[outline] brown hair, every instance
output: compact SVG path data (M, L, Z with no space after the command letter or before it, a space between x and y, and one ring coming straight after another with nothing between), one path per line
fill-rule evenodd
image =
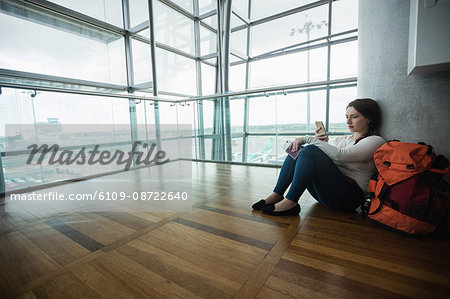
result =
M352 101L348 104L347 108L352 107L360 113L369 120L369 126L367 134L355 141L355 144L365 137L378 134L378 130L381 122L381 112L377 103L377 102L372 99L368 98L357 99Z

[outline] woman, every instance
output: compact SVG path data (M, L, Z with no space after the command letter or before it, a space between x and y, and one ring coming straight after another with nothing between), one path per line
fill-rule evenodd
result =
M327 133L320 134L316 131L315 137L307 136L296 138L291 144L291 150L296 151L302 144L309 144L301 149L297 159L287 156L281 169L277 183L272 194L251 206L256 210L261 210L267 214L280 216L285 215L298 215L300 211L298 201L306 188L315 199L328 208L343 211L352 211L361 204L364 192L368 192L368 182L375 169L373 158L374 152L385 142L383 138L376 135L380 122L381 117L379 107L373 99L364 98L355 100L349 103L346 109L347 126L354 135L336 138L334 145L327 143L328 139ZM283 197L290 184L290 191Z

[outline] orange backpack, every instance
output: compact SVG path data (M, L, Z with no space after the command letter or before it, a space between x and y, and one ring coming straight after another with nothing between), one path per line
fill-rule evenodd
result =
M374 154L374 160L378 173L372 177L369 183L369 190L370 200L364 205L363 210L368 218L380 223L389 228L409 234L428 234L434 232L437 226L446 222L448 226L449 204L448 198L444 193L450 189L450 185L443 180L444 175L450 172L448 160L440 154L437 158L431 145L390 141L382 145Z

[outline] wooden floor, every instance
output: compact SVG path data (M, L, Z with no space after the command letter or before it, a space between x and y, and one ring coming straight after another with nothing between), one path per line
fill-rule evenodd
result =
M192 209L181 211L138 212L124 211L119 213L99 212L59 212L36 209L13 214L4 207L0 220L0 298L163 298L186 297L209 298L282 298L286 297L339 298L393 298L400 297L423 298L450 298L450 241L442 237L411 238L388 231L357 215L329 211L306 194L300 200L302 208L300 217L272 217L250 209L251 204L271 192L279 170L272 168L193 162L192 167ZM87 190L99 185L99 180L72 183L51 188L63 192L67 190ZM153 172L147 168L109 176L110 180L126 176L145 178ZM169 178L161 177L143 185L138 188L153 190L167 182Z

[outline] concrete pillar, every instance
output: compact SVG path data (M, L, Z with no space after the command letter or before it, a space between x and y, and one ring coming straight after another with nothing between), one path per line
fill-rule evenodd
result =
M450 159L450 71L421 75L413 75L407 76L408 53L409 16L410 0L359 0L358 25L359 30L358 87L357 91L358 97L370 97L379 102L383 115L381 134L386 140L395 139L407 142L417 142L422 141L434 146L437 153L443 154Z

